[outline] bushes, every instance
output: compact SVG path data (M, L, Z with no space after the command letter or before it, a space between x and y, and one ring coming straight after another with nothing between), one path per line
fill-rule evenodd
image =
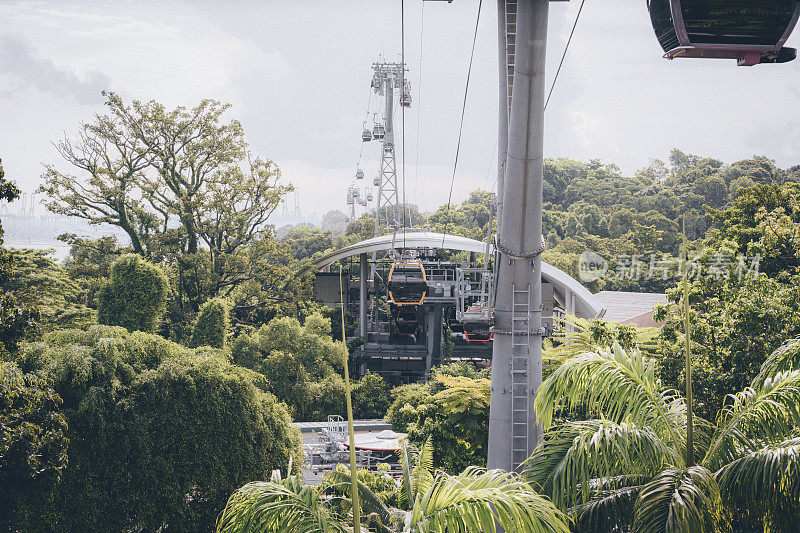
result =
M285 471L291 455L298 466L301 443L285 408L253 384L264 380L252 371L229 364L227 352L208 348L192 350L143 332L130 333L119 327L96 326L87 331L62 331L45 335L43 342L24 344L19 357L20 366L50 380L64 401L60 411L68 422L69 462L49 504L41 500L28 500L28 522L17 525L21 530L58 531L85 530L210 531L229 494L244 483L266 477L275 467Z
M146 261L136 254L126 254L112 264L109 282L100 291L98 301L98 317L101 324L122 326L131 331L142 331L151 332L155 331L164 312L169 285L167 278L161 268Z
M395 431L407 432L411 441L419 446L431 437L434 448L435 466L450 472L459 472L470 465L485 466L487 454L490 386L487 370L477 370L471 365L463 363L452 363L433 368L429 381L425 384L409 384L396 387L392 392L394 400L386 415L386 419L391 423Z
M60 478L67 461L67 426L65 418L59 411L61 399L44 380L32 375L24 375L14 363L0 361L0 530L16 530L18 524L24 522L26 506L32 501L45 501Z
M354 413L358 413L358 418L364 418L371 419L384 417L391 402L389 390L385 380L378 374L367 372L361 380L355 383L352 389L352 397Z
M227 303L220 299L216 298L207 302L203 307L194 327L191 342L192 347L204 346L208 346L222 349L225 345L226 339L228 332L229 320Z
M387 411L385 418L393 427L395 431L402 432L407 432L409 424L417 420L416 412L416 408L423 404L427 403L431 400L432 394L428 385L421 383L411 383L402 385L393 389L390 394L395 398Z
M315 421L324 420L331 414L345 415L345 384L343 378L344 344L332 340L330 319L316 313L309 316L302 326L297 319L287 317L274 319L251 335L242 334L234 341L231 351L234 362L263 374L268 384L268 390L288 405L294 419L300 421ZM368 373L363 380L353 384L353 405L355 418L378 418L383 416L390 403L388 386L380 376Z

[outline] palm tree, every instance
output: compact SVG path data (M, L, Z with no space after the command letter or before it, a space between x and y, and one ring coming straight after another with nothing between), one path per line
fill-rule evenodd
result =
M400 508L386 507L364 484L359 482L359 496L364 516L362 528L379 533L413 532L418 533L446 531L456 533L494 532L498 524L508 531L526 532L569 533L568 519L549 500L539 495L517 475L494 470L488 471L475 467L469 467L456 477L432 469L432 445L430 439L420 451L405 443L401 450L402 477L398 487ZM327 494L316 487L303 485L302 475L290 476L284 479L277 470L270 481L248 483L233 494L217 523L217 533L262 532L342 533L353 531L349 524L353 516L339 517L331 507L343 496ZM351 486L349 473L336 471L330 474L337 482L334 487L348 495Z
M724 531L741 527L751 531L754 523L766 531L795 531L800 520L800 372L800 339L791 340L770 356L748 388L730 397L714 424L694 416L694 454L697 464L687 464L687 404L676 390L662 388L656 374L656 362L635 350L627 351L618 346L582 354L566 362L543 383L534 402L536 413L547 433L529 460L525 474L535 489L550 495L555 505L572 516L580 531L691 532ZM581 410L598 418L554 424L556 417Z

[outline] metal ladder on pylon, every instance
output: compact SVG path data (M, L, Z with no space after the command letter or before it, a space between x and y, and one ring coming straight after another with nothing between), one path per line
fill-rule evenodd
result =
M525 461L529 455L528 444L528 435L530 424L531 397L529 390L531 327L531 297L530 284L524 290L520 290L512 284L511 362L512 404L512 462L514 470Z
M508 111L507 117L510 119L515 59L515 42L517 31L517 0L505 0L505 38L506 60L507 95Z

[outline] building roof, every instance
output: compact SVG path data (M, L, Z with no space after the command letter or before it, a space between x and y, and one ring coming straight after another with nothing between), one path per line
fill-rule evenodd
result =
M603 318L608 321L623 323L633 323L639 325L656 325L652 320L652 311L656 305L663 304L667 302L665 293L646 293L615 291L602 291L594 295L606 310ZM639 323L643 321L649 324Z

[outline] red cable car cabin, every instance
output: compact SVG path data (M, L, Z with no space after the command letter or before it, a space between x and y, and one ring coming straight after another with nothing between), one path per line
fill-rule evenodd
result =
M648 7L654 30L667 58L672 59L677 57L737 59L739 66L749 66L761 63L784 63L796 58L796 49L783 47L798 21L800 13L800 0L648 0Z
M411 305L422 305L427 292L427 279L422 263L394 263L390 270L387 281L387 285L390 299L392 303L398 306Z

